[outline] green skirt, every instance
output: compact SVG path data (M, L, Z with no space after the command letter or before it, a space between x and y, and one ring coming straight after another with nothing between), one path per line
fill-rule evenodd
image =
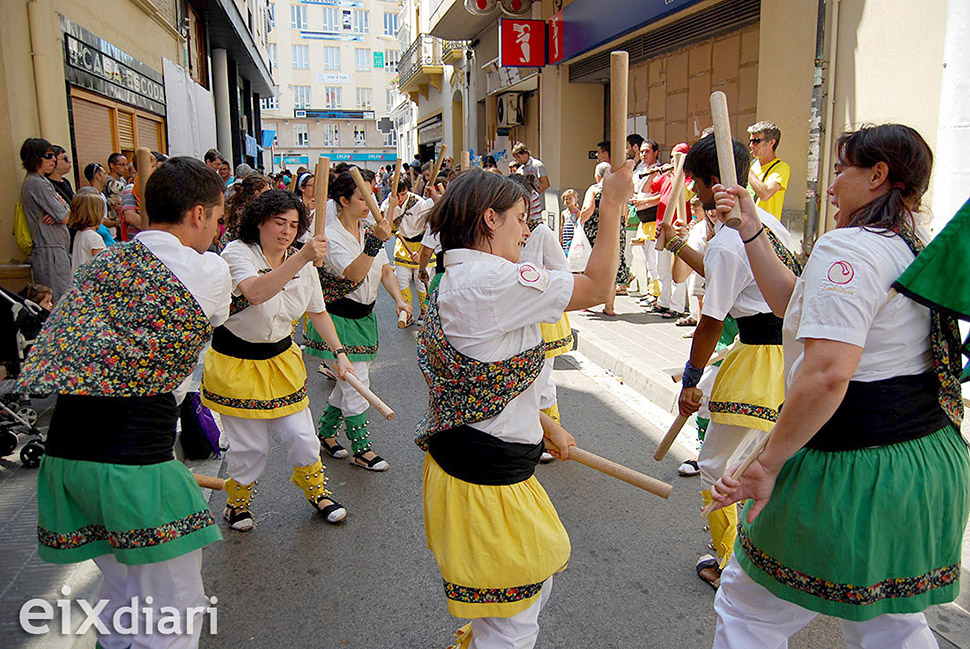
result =
M350 361L368 362L376 358L378 347L378 334L376 314L372 311L369 315L359 319L346 318L330 314L341 343L346 350ZM306 348L307 353L318 357L330 359L334 358L334 354L316 331L312 323L308 318L305 333L307 343Z
M948 426L926 437L882 447L840 452L801 449L781 469L771 499L754 523L743 522L752 503L746 503L734 552L742 569L754 580L780 598L816 612L855 621L865 621L886 613L917 613L931 605L950 602L959 595L962 540L970 506L970 454L958 431Z
M111 553L120 564L135 565L165 561L185 554L223 538L195 479L184 464L175 460L145 466L112 464L44 456L41 462L38 477L38 527L39 555L44 561L61 564L78 562Z

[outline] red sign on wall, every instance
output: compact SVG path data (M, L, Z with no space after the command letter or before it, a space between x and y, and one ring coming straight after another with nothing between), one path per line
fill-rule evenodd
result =
M562 60L564 56L563 25L563 10L552 15L548 22L548 37L549 41L548 56L548 64L555 64Z
M545 21L539 20L501 19L499 26L499 67L543 67L546 62L546 46Z

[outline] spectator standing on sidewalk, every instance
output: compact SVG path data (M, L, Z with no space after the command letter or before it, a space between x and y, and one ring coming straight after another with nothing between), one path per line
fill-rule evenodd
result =
M546 169L543 163L532 156L530 151L524 143L520 142L513 147L512 152L513 157L518 164L517 173L524 175L532 175L536 177L538 188L538 192L541 196L549 187L550 183Z
M775 218L780 219L785 195L790 176L790 166L776 156L776 149L780 143L781 131L773 122L759 121L747 129L749 134L749 148L754 158L748 176L748 183L757 206L771 213Z
M33 246L30 259L33 282L52 287L54 303L71 287L71 261L69 251L70 238L66 223L68 212L68 204L56 191L45 175L55 170L56 158L52 144L43 138L28 138L22 145L20 155L23 167L27 172L21 191L21 199L28 226L33 236Z
M659 250L657 254L657 263L660 286L660 294L655 305L648 312L659 314L666 319L676 319L682 317L688 309L688 301L687 288L685 282L675 282L672 273L673 255L666 250ZM676 205L668 204L674 188L672 173L664 175L658 204L657 217L658 224L666 222L681 226L687 225L677 222ZM686 153L690 150L686 143L680 143L674 147L672 153ZM685 185L689 182L685 179Z
M117 221L109 218L107 201L103 193L108 177L105 169L99 163L89 163L84 169L83 173L89 185L79 188L77 194L88 193L95 193L100 199L103 206L100 225L96 230L106 245L115 244L116 240L110 228L117 228Z
M659 144L654 140L648 139L641 142L641 158L642 164L639 171L634 173L635 192L632 200L640 224L637 231L637 239L643 240L644 246L634 246L635 254L642 251L643 261L648 277L644 277L639 291L646 296L641 303L652 307L660 293L659 273L657 263L657 250L649 242L656 240L657 217L660 195L663 184L663 174L649 171L659 164Z
M562 193L562 200L565 206L561 213L561 218L562 226L559 233L560 243L563 248L564 253L568 255L569 246L572 240L575 228L578 222L579 212L578 193L573 189L568 189Z
M107 246L97 231L100 225L103 211L103 204L98 196L88 191L77 195L71 203L67 223L69 229L75 231L72 250L72 272L76 273L79 267L102 251Z
M109 155L107 159L107 169L109 177L104 190L109 209L113 215L113 219L119 223L118 238L121 236L120 225L122 211L121 202L123 192L128 183L129 165L127 158L121 153L116 152Z
M580 213L580 220L591 246L595 246L601 218L614 218L625 221L626 212L609 215L600 213L600 208L603 180L610 172L610 165L606 163L599 163L594 172L594 184L588 188L585 196L583 208ZM623 254L625 234L625 229L621 226L619 235L620 257L615 284L626 284L630 274ZM616 285L614 286L605 300L603 314L610 316L616 316L614 308L616 293Z
M596 157L597 163L604 162L611 163L611 143L607 140L597 143ZM634 175L634 182L636 182L636 178Z
M69 179L64 177L71 173L72 167L71 161L65 149L55 144L52 148L56 158L55 168L47 177L59 195L69 204L75 195L75 192Z
M225 157L216 149L209 149L204 155L204 160L205 164L218 173Z

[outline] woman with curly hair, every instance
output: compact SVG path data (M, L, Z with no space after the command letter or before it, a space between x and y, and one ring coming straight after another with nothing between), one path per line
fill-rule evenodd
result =
M246 210L253 201L259 196L272 188L272 180L265 175L253 173L247 176L237 184L236 189L231 198L226 202L226 206L223 227L217 246L218 252L222 252L228 243L238 237L237 230Z

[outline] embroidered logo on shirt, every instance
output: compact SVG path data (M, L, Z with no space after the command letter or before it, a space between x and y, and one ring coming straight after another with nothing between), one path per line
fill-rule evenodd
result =
M530 263L524 263L519 266L519 280L520 284L540 290L544 291L548 283L548 277L534 265Z
M827 275L828 280L834 284L842 285L850 283L854 277L854 270L848 262L844 261L837 261L830 266Z

